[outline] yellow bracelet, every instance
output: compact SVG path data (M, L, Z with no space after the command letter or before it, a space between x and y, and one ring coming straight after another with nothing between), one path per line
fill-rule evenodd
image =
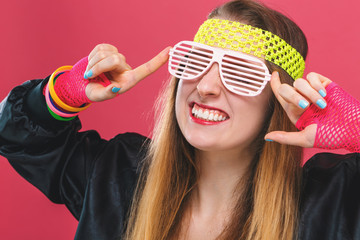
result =
M57 95L54 89L54 77L55 77L57 73L64 71L70 71L72 68L72 66L62 66L54 71L50 77L49 82L49 91L52 98L55 103L60 107L65 110L72 112L79 112L84 110L88 108L91 104L92 103L87 104L86 106L82 107L79 108L70 106L61 101L59 97Z

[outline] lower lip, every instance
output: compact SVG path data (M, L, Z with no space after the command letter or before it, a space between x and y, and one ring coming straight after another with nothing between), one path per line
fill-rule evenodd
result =
M194 116L193 116L192 112L192 108L190 108L190 116L193 122L194 121L196 123L204 125L216 125L224 122L227 120L221 121L208 121L201 119L197 118Z

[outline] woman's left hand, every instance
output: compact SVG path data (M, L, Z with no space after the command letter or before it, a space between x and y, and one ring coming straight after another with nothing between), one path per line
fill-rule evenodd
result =
M331 80L317 73L310 73L304 78L300 78L295 81L294 82L293 86L281 83L277 72L274 72L270 82L272 90L293 124L295 125L297 121L304 112L311 104L315 104L320 108L326 108L326 102L324 98L326 94L325 88L331 83ZM311 124L301 131L297 132L274 131L266 134L265 139L274 141L279 143L299 146L304 147L313 147L314 144L317 126L316 124Z

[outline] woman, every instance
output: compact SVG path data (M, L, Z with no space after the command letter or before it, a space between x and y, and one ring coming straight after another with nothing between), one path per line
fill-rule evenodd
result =
M97 80L71 90L66 89L66 83L77 79L86 61L80 61L72 70L49 80L29 82L15 89L2 105L1 152L22 175L46 194L52 201L64 203L79 221L76 239L111 239L122 236L127 239L290 239L298 237L302 239L342 239L359 235L355 213L359 208L354 193L348 200L341 198L357 187L356 181L343 182L335 187L329 183L341 179L357 177L356 155L340 156L323 154L313 158L303 170L300 166L301 155L299 147L312 147L316 142L316 125L307 123L302 119L304 131L292 133L311 102L317 108L326 108L325 96L331 81L318 74L311 74L305 79L297 79L292 87L294 79L300 74L284 65L287 61L258 56L255 61L252 50L233 51L232 44L226 45L228 60L222 56L221 61L212 64L202 61L210 51L219 52L222 36L228 33L226 28L212 44L202 41L208 34L199 32L194 43L186 43L193 49L182 56L176 47L172 50L170 62L176 65L169 70L173 75L180 74L179 78L172 79L163 95L164 103L160 108L160 119L151 142L137 134L120 135L108 142L103 140L93 131L78 133L79 121L65 121L49 114L48 108L53 103L42 95L54 97L49 86L55 81L55 92L60 93L61 100L78 109L82 109L85 102L108 100L126 91L166 62L168 55L168 48L149 62L133 70L127 65L124 57L111 45L99 45L89 55L84 78ZM203 25L214 31L220 26L228 27L232 24L244 24L268 31L280 37L304 58L307 53L306 39L299 28L284 16L257 3L250 1L234 1L217 8L209 15L210 21ZM245 96L249 87L241 87L243 92L234 89L226 75L231 72L230 80L242 78L260 66L263 72L258 72L249 79L255 83L260 76L265 76L256 96ZM340 187L344 190L341 196L335 195L327 201L321 198L334 194ZM62 119L69 120L71 113L62 109ZM209 66L197 76L190 76L204 65ZM331 228L325 231L319 224L330 223ZM272 72L270 84L266 84L270 77L266 72L267 67ZM320 173L318 179L313 179L314 169ZM300 60L295 63L300 73L302 64ZM252 65L245 70L238 71L240 65L243 69L246 64ZM294 145L277 144L265 139ZM255 33L245 40L258 37ZM218 26L212 28L212 18ZM333 208L330 214L324 206ZM226 70L224 66L230 63L231 67ZM104 72L108 80L104 77L98 78ZM353 166L347 169L343 164ZM342 208L346 203L350 208ZM247 60L240 61L240 56Z

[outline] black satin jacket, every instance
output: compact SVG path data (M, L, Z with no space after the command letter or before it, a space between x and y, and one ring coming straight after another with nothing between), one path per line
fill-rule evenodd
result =
M121 239L127 220L127 214L133 194L139 171L139 167L146 151L147 138L135 133L120 134L109 141L102 139L96 131L79 132L81 124L78 119L68 122L63 122L53 119L48 113L42 91L43 86L47 81L48 79L29 81L13 89L6 99L0 104L0 154L7 158L16 171L46 195L51 201L65 205L79 222L75 239L80 240L100 240ZM335 240L360 239L360 193L359 154L338 155L327 153L314 155L303 167L303 191L300 209L301 217L299 228L299 239L308 240L330 239Z

